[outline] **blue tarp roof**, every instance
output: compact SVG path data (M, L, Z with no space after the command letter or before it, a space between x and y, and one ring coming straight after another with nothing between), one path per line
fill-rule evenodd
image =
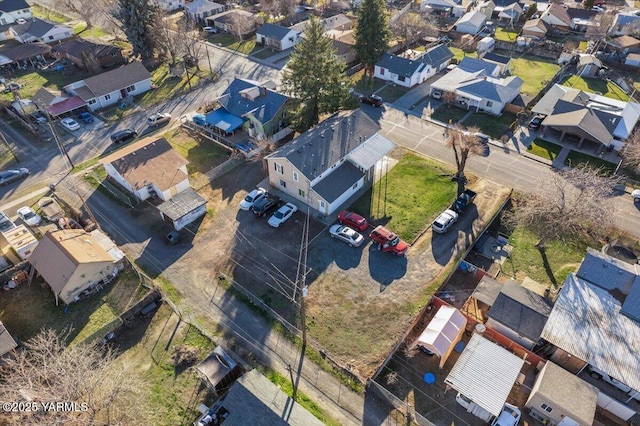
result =
M245 121L241 118L236 116L230 113L223 108L220 108L206 115L206 122L210 125L218 128L226 132L232 132L242 126Z

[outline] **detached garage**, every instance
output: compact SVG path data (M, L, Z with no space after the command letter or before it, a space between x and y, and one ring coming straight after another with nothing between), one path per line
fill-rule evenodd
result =
M191 188L190 188L172 197L172 198L158 206L162 219L172 225L176 231L180 231L186 226L206 214L206 200Z
M418 345L426 348L440 357L439 367L443 368L444 364L454 348L456 343L460 341L465 330L467 321L464 315L459 312L455 307L443 305L438 311L419 338Z

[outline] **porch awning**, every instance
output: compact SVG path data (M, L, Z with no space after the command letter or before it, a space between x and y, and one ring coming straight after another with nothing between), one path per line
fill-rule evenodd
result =
M243 125L244 121L243 119L230 113L222 108L220 108L206 115L206 122L210 125L226 132L232 132L237 129Z

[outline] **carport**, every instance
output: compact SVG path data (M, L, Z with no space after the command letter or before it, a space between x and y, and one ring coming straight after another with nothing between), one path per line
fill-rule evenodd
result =
M244 124L244 120L240 117L238 117L230 113L223 108L220 108L206 115L206 123L213 127L217 128L227 133L231 133L239 128Z
M467 321L465 317L455 308L451 306L443 305L439 309L418 339L418 345L419 345L433 352L440 357L439 367L442 368L455 346L461 339L466 327Z
M86 106L86 102L78 96L73 96L62 101L51 105L46 108L49 115L56 117L61 115L72 111Z
M517 379L524 364L524 360L475 332L445 381L447 388L453 388L472 401L467 408L467 411L488 422L494 416L499 415Z

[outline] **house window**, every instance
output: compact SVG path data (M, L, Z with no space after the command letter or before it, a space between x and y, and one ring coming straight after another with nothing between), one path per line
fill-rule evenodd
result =
M105 95L104 98L105 100L109 100L111 99L111 95L109 94Z
M297 172L293 172L293 180L296 182L298 182L299 177Z
M354 189L358 188L358 182L357 182L352 186L352 189L356 190Z
M281 187L286 188L286 182L284 180L280 179L279 183Z
M277 163L274 163L275 169L278 173L283 174L283 166Z
M319 201L320 208L324 210L325 206L325 202L323 201Z
M493 103L494 102L489 101L488 100L486 104L488 108L489 107L492 107Z
M385 74L385 70L384 68L380 68L380 74L383 75Z
M299 190L299 196L304 198L305 196L306 195L304 190L300 189Z
M542 403L540 407L545 411L548 413L551 413L553 410L554 409L550 406L544 403Z
M403 82L407 79L403 76L398 76L398 81Z
M131 85L126 88L126 92L129 93L133 92L134 90L135 92L135 85Z
M54 36L49 36L49 38L48 36L49 40L53 40L54 38Z
M95 104L97 102L96 99L92 99L88 101L88 104L91 105Z

